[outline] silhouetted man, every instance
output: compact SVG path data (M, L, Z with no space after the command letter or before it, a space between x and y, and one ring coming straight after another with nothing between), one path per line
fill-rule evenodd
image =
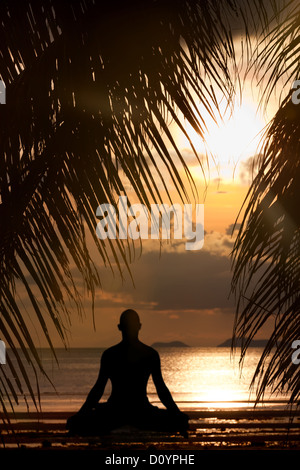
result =
M102 355L99 375L95 384L89 393L85 402L79 412L68 420L67 427L72 434L91 435L100 434L127 424L142 429L164 431L179 431L185 436L188 428L188 416L180 411L173 399L162 377L159 354L152 348L142 343L137 337L141 326L138 314L133 310L127 310L122 313L118 327L122 334L122 341L116 345L104 351ZM147 383L151 374L159 398L166 409L161 409L152 405L147 398ZM109 378L112 386L111 395L106 403L98 403L102 396Z

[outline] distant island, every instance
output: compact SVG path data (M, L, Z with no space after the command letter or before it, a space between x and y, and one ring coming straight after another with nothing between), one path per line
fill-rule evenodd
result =
M265 347L268 341L267 339L262 339L260 340L252 340L249 345L249 347ZM232 341L232 339L227 339L227 340L217 346L218 347L231 347ZM246 340L241 338L237 340L236 340L235 344L237 347L241 347L242 343L246 341Z
M179 341L173 341L171 342L156 342L152 344L153 349L154 348L163 347L188 347L190 346L184 343Z

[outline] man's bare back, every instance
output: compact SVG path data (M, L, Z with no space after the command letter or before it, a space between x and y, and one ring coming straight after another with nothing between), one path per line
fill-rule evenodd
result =
M76 429L76 419L80 427L88 426L88 419L93 420L93 425L97 430L104 428L111 428L127 423L133 424L139 427L148 426L152 428L156 426L160 429L178 429L184 434L188 427L188 417L178 409L162 377L159 354L153 348L142 343L137 337L141 326L138 314L133 310L126 310L120 317L119 329L122 334L122 341L104 351L102 355L98 379L89 393L85 402L77 414L68 423L69 429ZM151 375L158 395L166 410L160 409L151 405L147 397L147 384ZM112 388L110 397L106 403L98 404L110 379ZM92 414L92 410L97 410L97 416ZM99 423L94 422L97 418Z
M152 348L139 341L133 344L127 344L122 342L108 349L103 353L101 366L111 382L112 388L111 395L108 401L116 406L146 406L149 402L147 396L147 385L150 375L155 376L156 372L160 367L159 363L160 361L158 353Z

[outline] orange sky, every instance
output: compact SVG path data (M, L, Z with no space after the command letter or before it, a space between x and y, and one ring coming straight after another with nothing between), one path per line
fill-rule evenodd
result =
M235 113L230 120L227 114L219 129L216 125L210 124L210 133L206 138L211 150L215 153L215 163L209 158L210 166L206 171L209 181L206 188L200 167L196 165L195 159L186 139L173 128L171 130L196 182L199 194L199 202L204 204L205 212L204 227L205 231L204 246L200 251L186 252L183 243L164 243L162 249L158 240L143 241L143 252L140 257L138 248L136 258L130 265L135 287L124 267L125 280L123 284L117 272L114 278L109 270L104 268L99 254L94 250L93 258L99 269L103 284L102 289L96 293L95 304L95 316L96 332L93 328L90 299L84 299L86 317L81 322L75 314L71 316L72 324L68 326L70 346L81 347L109 346L120 339L117 323L120 315L125 308L135 308L140 315L143 326L141 333L141 339L146 342L180 340L192 345L213 346L218 344L231 336L234 316L234 302L232 297L228 299L231 279L229 255L233 245L231 230L247 192L252 177L250 164L255 155L258 142L257 134L263 127L276 108L276 99L269 105L268 116L256 115L258 93L257 88L250 90L250 81L245 81L244 103L235 106ZM201 159L205 150L203 143L188 124L187 128ZM54 344L59 347L63 344L53 331ZM172 185L166 172L161 169L171 191ZM37 344L45 345L41 335L37 331ZM82 281L78 275L77 284L80 289ZM267 333L267 329L260 332L260 337ZM95 229L98 221L95 217ZM49 324L49 331L53 329Z
M205 238L202 250L187 252L182 245L164 242L161 252L159 241L153 240L143 241L143 251L140 257L137 248L137 256L130 266L135 285L133 286L129 275L124 271L125 280L123 284L117 272L114 278L108 270L98 265L103 283L102 291L97 292L95 302L95 315L96 331L93 330L90 301L86 301L86 318L80 323L74 315L70 342L70 346L107 346L118 341L120 336L117 326L119 316L125 308L135 308L140 315L143 326L141 333L141 339L146 342L181 340L191 345L214 346L231 336L234 316L234 303L232 298L228 299L231 278L229 256L233 243L231 229L248 187L238 182L222 183L219 187L212 183L208 190L205 202Z
M228 300L230 285L230 267L229 256L233 243L231 229L248 189L243 173L242 180L239 175L232 181L216 182L212 181L209 185L204 202L205 213L204 220L205 235L203 248L199 251L186 251L183 243L176 244L165 241L162 248L158 240L142 240L143 249L141 257L137 246L136 258L130 266L135 284L133 287L129 274L124 270L125 283L122 282L118 273L113 277L109 269L104 269L98 254L94 252L94 261L98 264L103 284L102 290L96 293L95 306L95 314L96 332L93 328L90 299L86 299L86 319L79 321L76 314L72 315L72 326L70 330L70 346L107 346L118 341L120 337L117 325L119 316L125 308L135 308L141 316L143 327L141 331L141 339L150 344L156 341L180 340L192 345L214 346L230 337L232 332L234 307L233 299ZM54 344L61 346L58 337ZM201 191L205 188L200 185Z

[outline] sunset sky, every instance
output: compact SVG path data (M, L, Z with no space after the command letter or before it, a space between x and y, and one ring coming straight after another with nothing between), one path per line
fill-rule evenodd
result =
M268 115L257 114L258 90L250 86L250 80L246 80L243 104L236 103L234 115L230 118L225 114L224 123L217 126L210 122L210 133L205 138L216 159L209 158L209 172L206 167L207 186L205 186L202 171L194 156L185 137L175 129L171 129L190 169L197 186L199 197L198 203L204 203L205 218L204 225L205 230L204 247L199 251L185 251L184 241L165 242L161 245L158 240L142 240L142 254L137 243L135 257L130 266L135 286L124 266L124 279L123 283L118 272L113 275L109 269L103 267L99 254L95 250L94 259L99 268L103 288L96 293L95 304L95 329L94 331L90 298L84 301L86 314L85 319L79 320L76 314L72 315L72 325L69 329L69 345L73 347L85 347L108 346L118 341L120 336L117 326L119 317L124 309L133 308L140 314L142 327L140 339L149 344L158 341L179 340L194 346L214 346L231 337L234 317L234 298L229 296L231 279L230 266L230 252L233 245L232 228L247 192L252 176L252 165L259 141L259 134L274 111L276 103L275 97L268 109ZM187 130L204 163L205 146L197 134L187 124ZM59 338L53 333L54 345L61 346ZM268 333L268 328L260 330L260 338ZM78 275L78 286L82 282Z
M232 230L253 176L252 169L263 128L276 111L279 97L274 94L265 112L258 111L259 89L250 74L243 84L242 102L237 94L233 115L224 111L223 120L216 125L199 104L208 129L204 137L205 144L188 123L183 123L205 168L206 184L201 169L185 136L171 123L170 129L195 181L198 192L198 203L204 203L204 247L199 251L185 251L184 240L161 243L157 240L142 240L142 254L138 243L136 243L135 257L129 262L134 285L126 267L122 265L123 282L117 268L114 274L103 266L99 253L91 246L94 261L99 270L103 288L96 291L94 317L96 330L93 324L91 299L83 296L86 316L80 320L76 312L71 314L71 325L66 324L70 347L106 347L120 340L120 334L117 327L119 317L124 309L133 308L140 314L142 327L140 339L149 344L158 341L179 340L194 346L214 346L231 337L235 310L233 296L229 297L231 280L230 257L234 239ZM167 171L161 168L165 180L175 202L179 202ZM56 331L49 322L49 328L55 346L60 347L62 343ZM45 341L32 321L33 333L36 337L37 345L46 346ZM24 312L31 321L31 313L26 304L26 299L20 291L19 296L23 302ZM78 289L83 285L80 275L74 274ZM235 42L237 53L240 49L240 38L237 34ZM268 327L260 331L260 338L268 334ZM164 202L169 203L167 196L162 192ZM214 153L206 160L206 151ZM221 110L225 111L225 103L221 102ZM98 221L95 214L95 230ZM174 149L169 149L175 156Z
M170 449L216 448L230 446L256 448L287 448L283 429L269 434L268 422L287 405L299 404L298 371L300 329L297 324L300 300L297 290L299 279L297 182L300 176L297 154L300 93L297 56L300 10L297 2L228 0L223 2L154 0L121 2L46 0L15 5L10 1L2 7L0 77L5 87L5 99L0 108L3 127L1 137L3 167L0 171L0 191L2 251L0 290L0 341L2 349L0 386L4 447L20 445L84 450L86 443L104 452L127 446L137 427L146 432L142 448L148 439L148 423L157 449ZM142 326L137 339L158 350L153 352L137 341L136 318L120 316L127 310L136 310ZM250 420L234 434L230 422L248 415ZM259 437L251 423L253 406L258 409ZM228 413L228 425L218 424L219 413ZM159 347L174 342L188 347ZM142 447L134 437L131 449ZM210 437L210 420L217 422ZM10 418L15 432L10 437ZM154 436L155 428L165 434Z

